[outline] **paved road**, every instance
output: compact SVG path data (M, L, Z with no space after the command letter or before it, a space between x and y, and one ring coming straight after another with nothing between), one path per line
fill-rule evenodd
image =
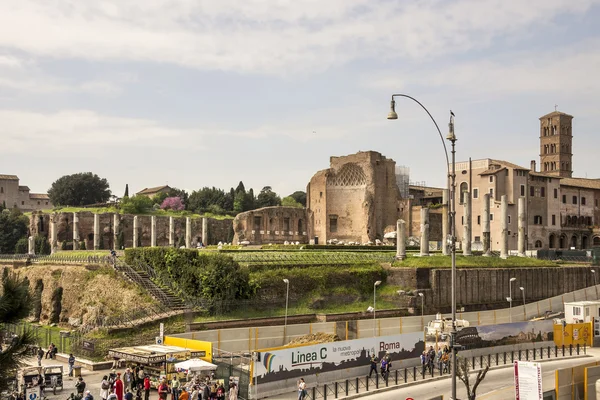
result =
M431 398L439 395L443 395L445 400L451 398L451 379L444 379L380 393L363 397L364 399L375 400L399 400L411 397L417 400L422 400ZM503 400L514 398L513 369L509 367L489 371L485 379L479 386L477 392L477 400ZM554 371L561 368L570 367L595 361L600 359L600 354L596 354L593 358L589 357L566 360L547 361L542 363L543 389L545 391L555 388ZM458 379L457 384L457 397L460 399L466 399L466 391L462 382Z

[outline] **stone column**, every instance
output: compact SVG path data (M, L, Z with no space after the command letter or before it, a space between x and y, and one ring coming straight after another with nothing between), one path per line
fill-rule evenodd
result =
M508 204L506 195L501 195L501 225L502 229L501 234L501 252L500 257L504 259L508 259Z
M73 249L75 250L79 250L80 246L79 245L80 240L79 231L79 220L78 213L74 212L76 213L73 213Z
M139 231L138 220L138 216L134 216L133 221L133 248L137 248L138 246L138 239Z
M116 214L113 214L113 249L118 250L120 250L118 241L120 230L120 217L118 213L114 213Z
M483 245L483 256L487 257L491 256L491 251L490 224L490 193L483 194L482 219L482 223Z
M420 252L420 256L429 256L429 208L423 206L420 213L421 225L421 235Z
M202 242L206 247L208 244L208 219L205 217L203 217L202 220Z
M397 229L396 233L397 247L396 260L404 260L406 257L406 225L404 220L399 219L397 222Z
M470 196L468 192L464 192L464 214L463 237L463 256L472 256L471 249L471 222L472 218L471 217Z
M57 223L56 219L58 218L58 214L54 213L50 215L50 238L51 254L55 253L57 249Z
M28 239L28 254L31 255L35 255L35 240L33 236L29 236Z
M526 257L525 250L525 226L526 222L525 205L525 197L519 197L518 202L518 257Z
M169 245L170 247L174 247L175 245L175 232L174 221L174 217L170 216L169 219Z
M442 251L443 255L449 255L450 253L447 239L449 234L449 212L448 214L449 204L448 205L449 194L448 189L443 189L443 196L442 219Z
M94 214L94 225L93 244L94 250L99 250L100 248L100 241L101 237L100 228L100 215L98 214Z
M151 247L156 247L156 223L156 216L151 216Z
M186 224L185 243L187 249L191 248L192 230L191 223L191 219L190 217L186 217Z

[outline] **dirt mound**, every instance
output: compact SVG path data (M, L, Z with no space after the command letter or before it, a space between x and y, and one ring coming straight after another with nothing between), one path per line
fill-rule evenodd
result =
M34 265L17 269L13 271L29 279L32 292L38 279L42 279L44 286L42 294L42 309L40 322L47 323L51 310L51 299L53 291L59 286L63 288L62 309L60 317L61 325L66 326L70 322L76 325L88 323L108 316L129 315L135 310L145 306L155 304L155 300L144 293L135 285L127 281L110 267L97 267L93 268L80 265ZM0 273L4 267L0 265Z
M340 339L337 335L333 334L328 334L320 332L317 333L304 335L296 338L289 342L286 346L290 346L294 345L314 343L326 343L340 341Z

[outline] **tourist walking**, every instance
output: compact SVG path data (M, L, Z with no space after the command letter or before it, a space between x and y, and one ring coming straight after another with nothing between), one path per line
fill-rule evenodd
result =
M299 378L301 379L298 382L298 400L304 400L306 396L306 384L303 378Z
M135 377L130 368L127 368L126 371L123 376L123 383L125 388L128 389L132 390L134 385Z
M41 366L41 360L43 359L44 355L44 350L40 346L38 350L37 352L37 356L38 366Z
M80 376L78 379L77 383L75 385L76 390L78 395L82 397L83 397L84 391L85 393L86 384L82 377Z
M107 398L107 400L118 400L118 399L114 391L114 387L111 387L109 390L109 394Z
M374 355L376 354L372 353L370 359L370 368L369 377L371 377L374 371L377 376L378 371L377 370L377 366L378 358Z
M100 398L103 400L107 400L109 394L110 384L108 380L108 378L105 374L101 382L100 391Z
M73 376L73 369L75 362L75 358L73 354L71 354L73 353L69 354L68 364L69 368L68 376L71 377Z
M178 400L179 398L180 389L181 385L179 380L178 379L177 375L175 375L172 380L171 383L172 400Z
M203 389L202 396L202 400L209 400L210 398L210 390L208 382L204 387Z
M161 400L165 400L167 399L167 395L169 392L169 387L167 383L166 379L163 379L160 384L158 388L158 392L159 398Z
M178 400L189 400L189 392L185 389L187 388L183 387L181 389L181 393L178 398Z
M133 394L129 388L127 388L124 397L125 400L133 400Z
M238 398L238 387L236 383L232 380L230 380L229 389L229 400L237 400Z
M118 400L123 400L124 388L123 382L121 379L121 374L117 373L116 379L114 384L115 392L116 395Z
M143 386L144 388L144 400L149 400L150 386L150 380L147 374L146 376L145 374Z
M94 400L92 395L90 391L88 389L85 393L85 395L84 400Z

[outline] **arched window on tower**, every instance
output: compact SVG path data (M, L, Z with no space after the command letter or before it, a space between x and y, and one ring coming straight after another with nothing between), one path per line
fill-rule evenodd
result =
M462 182L460 185L460 204L464 204L464 200L465 192L468 192L468 185L466 182Z

